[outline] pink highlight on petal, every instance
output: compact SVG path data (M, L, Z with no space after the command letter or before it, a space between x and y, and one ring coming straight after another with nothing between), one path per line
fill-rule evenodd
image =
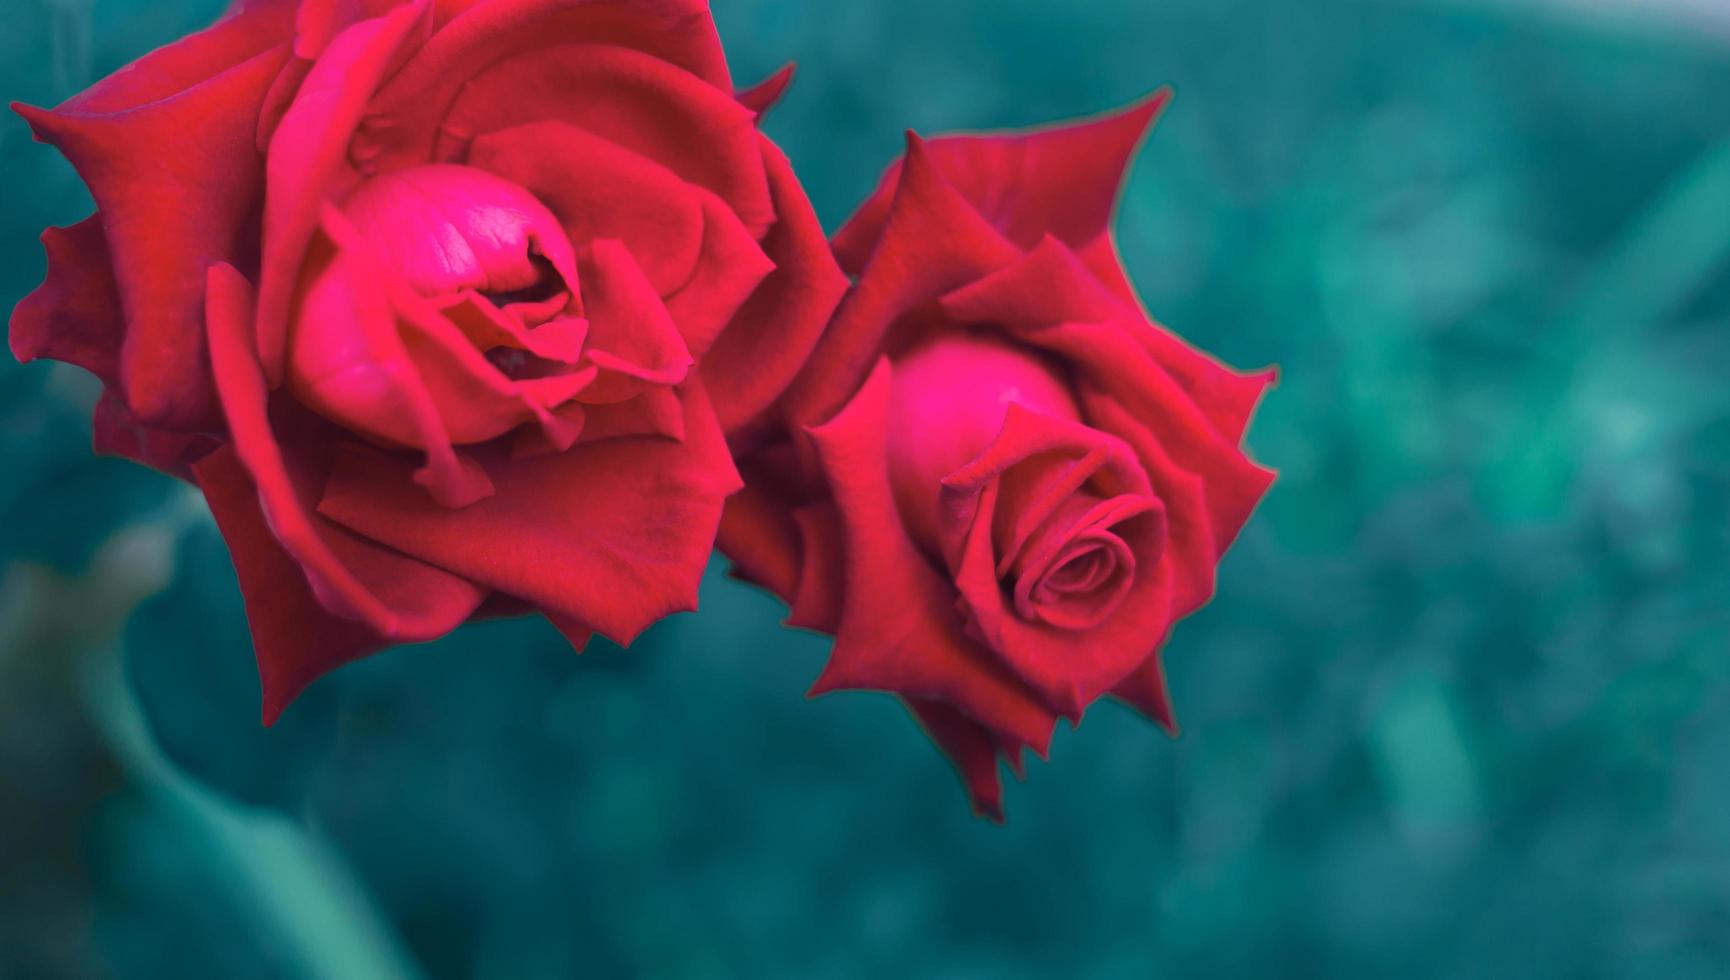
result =
M467 166L431 165L399 171L367 181L342 203L343 212L389 265L425 296L472 289L485 294L518 294L540 287L576 292L574 252L556 217L526 189L498 176ZM561 282L545 282L549 270L533 260L542 257Z
M1059 369L1033 351L986 333L951 331L895 360L894 387L888 422L889 467L898 507L913 539L934 553L939 547L939 502L943 479L972 460L999 435L1010 403L1047 415L1074 421L1080 414Z

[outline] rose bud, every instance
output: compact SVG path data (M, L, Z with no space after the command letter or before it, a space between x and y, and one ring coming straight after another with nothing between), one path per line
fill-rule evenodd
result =
M1172 624L1209 601L1217 563L1273 480L1240 449L1240 439L1273 372L1240 374L1192 348L1143 313L1118 260L1109 222L1132 154L1167 98L1163 93L1112 117L1021 134L909 140L909 151L831 244L856 282L779 411L777 435L763 438L739 461L748 489L728 503L719 540L739 576L780 594L791 606L790 624L835 634L834 652L812 692L871 690L896 693L958 768L978 814L1002 820L1001 760L1020 772L1025 749L1045 755L1058 718L1077 722L1101 696L1121 698L1176 734L1160 654Z
M146 56L51 111L18 106L41 140L60 148L88 184L99 211L83 224L47 231L48 279L13 312L10 343L20 360L49 357L90 369L105 385L95 420L97 446L195 482L206 496L238 570L263 682L267 723L320 673L389 645L435 639L473 618L539 610L580 647L594 631L625 644L661 616L692 608L725 498L740 486L726 441L756 425L808 355L847 284L787 160L756 125L787 79L736 96L706 3L685 0L241 0L216 26Z

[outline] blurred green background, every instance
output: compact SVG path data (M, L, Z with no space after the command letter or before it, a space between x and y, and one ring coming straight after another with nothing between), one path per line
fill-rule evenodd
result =
M1409 0L716 0L717 16L742 82L798 58L802 75L768 127L795 160L828 228L837 226L901 145L901 131L1014 126L1096 112L1174 82L1179 96L1138 163L1120 221L1124 254L1150 308L1187 338L1240 366L1283 366L1249 443L1283 478L1224 565L1218 601L1178 629L1167 654L1185 737L1174 744L1118 706L1101 706L1009 795L1007 828L974 821L947 766L888 698L859 694L806 702L826 641L779 628L780 605L712 570L702 613L665 622L627 653L599 643L580 659L539 621L476 626L433 646L395 651L328 678L266 732L235 577L202 503L168 478L87 452L91 383L70 367L0 365L0 977L1237 977L1730 977L1730 17L1718 0L1458 3ZM50 105L135 56L215 17L221 0L11 0L0 33L0 96ZM1 124L0 307L40 281L39 228L82 218L90 203L68 166L11 118Z

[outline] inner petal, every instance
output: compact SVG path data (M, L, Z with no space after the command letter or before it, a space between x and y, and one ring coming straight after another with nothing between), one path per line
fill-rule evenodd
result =
M396 171L365 182L343 203L342 210L390 267L397 271L416 291L432 297L471 289L493 297L500 307L516 303L540 303L562 294L575 295L574 253L556 217L523 187L484 171L466 166L437 164Z
M1042 599L1049 599L1068 594L1087 592L1097 587L1110 577L1118 566L1110 549L1098 546L1090 546L1081 549L1070 557L1063 559L1061 564L1045 576L1038 586L1038 596Z
M971 461L1000 434L1010 403L1059 419L1077 420L1080 414L1059 370L1035 352L989 333L948 330L896 359L887 436L890 472L898 509L916 541L935 550L938 539L938 505L943 478Z
M1061 548L1049 564L1026 568L1014 585L1016 613L1024 620L1042 622L1066 630L1085 630L1105 620L1125 598L1135 579L1136 557L1122 537L1106 529L1094 528L1083 531Z

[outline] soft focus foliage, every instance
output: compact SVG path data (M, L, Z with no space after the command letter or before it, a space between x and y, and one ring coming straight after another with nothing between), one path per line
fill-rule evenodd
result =
M534 621L474 626L435 646L398 650L323 681L266 732L234 575L207 515L168 479L86 451L89 382L70 368L0 366L0 975L336 977L1397 976L1730 976L1730 434L1730 132L1727 34L1661 17L1590 19L1565 4L1476 6L1400 0L1012 0L716 0L737 75L749 82L798 57L801 77L769 123L832 228L871 187L910 125L925 133L1034 123L1118 106L1169 80L1178 97L1137 166L1120 219L1125 262L1160 320L1233 364L1283 366L1249 443L1283 477L1222 568L1219 600L1178 629L1167 655L1185 737L1172 744L1126 710L1104 706L1055 742L1053 763L1010 791L1008 827L972 820L951 772L887 696L845 695L804 702L826 641L778 627L779 604L712 571L702 613L663 623L628 653L599 644L582 658ZM21 0L0 28L0 95L46 105L216 13L218 1ZM37 229L82 218L89 207L71 170L12 119L0 127L9 194L0 231L0 304L8 306L41 278Z

